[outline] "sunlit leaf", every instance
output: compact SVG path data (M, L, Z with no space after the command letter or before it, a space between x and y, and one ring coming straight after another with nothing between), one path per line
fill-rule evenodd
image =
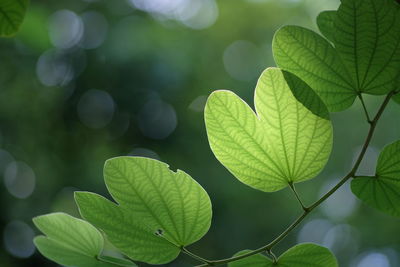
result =
M258 254L236 261L232 262L227 265L230 267L299 267L304 267L308 266L317 267L337 267L338 265L337 261L335 257L327 248L319 246L315 244L308 243L304 243L293 247L288 250L278 258L277 262L273 263L270 258L267 257L260 254ZM235 256L241 255L245 253L251 251L249 250L245 251L242 251L236 254Z
M83 217L104 232L112 244L132 259L154 264L166 263L176 258L180 252L180 248L198 240L208 231L211 221L211 202L205 190L187 174L180 170L174 172L169 169L167 164L151 159L136 157L119 157L107 161L104 170L105 182L111 195L118 204L112 202L94 193L82 192L77 192L75 198Z
M208 137L211 148L217 158L234 176L247 185L260 190L270 192L284 188L291 182L299 182L315 177L325 165L331 151L332 141L332 128L328 112L324 104L308 86L294 75L276 68L268 68L261 76L258 82L255 93L255 105L257 114L241 99L231 91L215 91L208 99L205 110L205 119Z
M24 18L29 2L29 0L0 0L0 36L9 36L13 35L18 31L21 24Z
M333 41L334 37L334 20L336 15L336 11L322 11L317 17L317 24L320 31L323 35L326 38L330 41Z
M330 111L341 111L351 106L357 95L354 82L346 69L337 52L329 42L313 31L297 26L285 26L276 32L273 41L273 51L275 60L278 66L285 70L292 72L308 84L321 98L325 103Z
M395 81L400 72L400 6L392 0L343 0L338 10L335 21L334 42L336 48L356 83L357 91L375 94L385 94L393 90L396 85Z
M65 266L90 267L114 267L122 265L113 263L111 261L105 262L98 260L103 249L104 240L100 232L90 224L84 221L63 213L54 213L46 215L40 216L33 219L34 223L46 236L39 236L34 239L34 243L38 249L44 256L57 263ZM120 263L124 262L126 264L121 266L134 266L137 265L127 260L120 259Z
M385 147L379 156L376 171L376 175L372 177L359 177L352 180L351 187L354 194L367 204L381 211L394 216L400 216L400 140Z
M395 89L400 72L400 21L400 6L391 0L343 0L337 12L333 11L322 12L317 19L317 23L322 34L333 43L334 47L314 32L300 27L292 26L283 27L276 33L273 44L273 52L278 66L294 73L310 85L320 96L327 105L330 111L340 111L350 107L358 93L385 94Z

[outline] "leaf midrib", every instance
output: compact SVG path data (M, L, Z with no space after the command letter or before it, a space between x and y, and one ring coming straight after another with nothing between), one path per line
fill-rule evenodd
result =
M236 117L232 114L230 109L225 107L225 105L219 97L216 97L225 108L228 112L230 116L243 130L250 139L256 144L259 149L277 169L275 170L273 169L264 162L254 155L244 147L241 144L237 143L240 147L250 155L264 166L271 171L275 173L275 175L280 175L281 178L285 178L285 175L280 166L278 166L268 154L261 146L258 142L247 130L244 126L243 127L237 119L236 121ZM252 109L245 104L245 108L249 108L252 114L252 116L256 116L256 120L255 127L257 127L257 123L261 122L260 118L256 115ZM216 120L218 121L218 120L217 116L213 115ZM226 133L230 136L228 132L224 130L225 134ZM215 112L211 112L212 115ZM278 170L279 172L275 171ZM235 97L237 97L236 94Z
M350 91L354 91L353 85L346 79L329 65L330 64L326 64L324 60L323 60L315 53L308 47L304 45L303 44L300 40L296 38L296 37L292 32L288 31L287 31L292 37L294 39L300 44L309 52L315 55L317 59L321 62L329 69L339 77L341 78L341 80L345 82L349 87L343 87L346 89ZM342 87L343 86L337 83L326 79L322 77L320 77L316 76L320 79L322 79L328 82L333 83L337 85ZM327 41L327 44L329 48L327 49L333 49L335 52L335 48L333 48ZM342 64L343 68L347 70L346 66L342 63L344 62L338 61ZM294 61L299 67L303 67L301 66ZM313 36L314 42L315 40L315 36ZM289 56L288 53L287 56ZM304 30L306 29L301 29Z
M289 163L289 159L287 153L287 148L285 143L285 139L283 135L283 130L281 112L280 102L276 94L274 76L273 78L271 74L271 80L270 78L271 83L271 87L273 92L274 99L276 103L279 125L279 131L283 148L285 159L287 165L288 173L288 177L285 177L288 179L288 183L292 182L293 177L292 176L292 171L293 171ZM282 170L283 169L285 167L281 166ZM298 128L298 125L296 125L296 128ZM296 137L296 141L297 143L297 139Z

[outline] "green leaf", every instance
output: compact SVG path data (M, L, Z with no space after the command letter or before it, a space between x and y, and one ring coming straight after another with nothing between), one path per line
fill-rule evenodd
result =
M138 157L121 157L108 160L104 168L105 182L110 193L118 205L94 193L82 192L76 192L75 197L82 216L98 228L104 231L109 241L123 253L133 259L153 264L160 264L169 262L177 257L182 246L186 246L200 239L208 230L210 226L212 213L210 200L204 189L186 173L180 170L176 172L171 171L166 164L156 160Z
M317 24L320 31L323 35L327 39L332 42L334 39L334 22L336 14L336 11L322 11L317 17Z
M99 260L105 263L109 263L113 265L111 266L131 267L136 267L137 265L131 261L126 259L118 258L117 258L110 256L109 256L102 255L98 257Z
M123 207L119 206L97 194L86 192L75 192L75 199L79 207L81 215L87 220L93 224L98 228L104 231L109 241L124 254L133 259L153 264L165 263L174 259L179 255L180 251L178 246L170 242L161 235L158 234L158 230L162 230L161 227L154 229L146 224L146 221L141 217L136 215L127 207Z
M276 63L279 67L296 75L308 84L321 98L325 103L330 111L341 111L351 106L357 96L356 87L352 79L334 47L325 39L311 30L296 26L284 26L275 33L273 40L273 52Z
M392 0L343 0L337 12L336 18L334 22L335 29L334 34L334 43L336 48L356 83L356 88L358 92L363 92L371 94L385 94L395 89L396 84L395 81L400 73L400 6Z
M305 244L300 244L293 247L288 250L278 258L277 263L273 263L269 258L260 254L257 254L228 264L229 267L249 267L247 266L256 267L303 267L307 266L318 267L337 267L338 265L337 261L335 257L327 248L315 244L307 243L303 243ZM238 256L250 251L251 250L241 251L234 256Z
M317 23L322 34L333 43L334 47L316 33L300 27L288 26L281 28L275 35L273 43L274 56L278 66L295 74L311 86L319 95L331 111L341 111L351 106L356 96L361 93L376 94L384 94L388 93L396 88L400 74L400 22L400 6L392 0L343 0L337 12L333 11L322 12L317 19Z
M35 245L42 254L49 259L59 264L66 266L91 267L113 267L122 265L111 264L99 261L98 259L103 249L104 240L100 232L90 224L84 221L63 213L54 213L33 218L33 221L37 228L43 232L46 236L37 236L34 240ZM129 261L131 266L137 266Z
M0 36L11 36L15 34L18 30L23 21L27 8L29 4L29 0L0 0Z
M376 171L376 175L372 177L358 177L351 182L351 188L354 194L364 202L369 205L381 211L391 215L399 217L400 215L400 140L385 147L381 153L378 159Z
M332 127L326 107L311 88L294 75L276 68L269 68L261 74L255 93L255 105L257 114L241 99L232 92L223 90L212 93L207 101L205 109L205 120L209 142L212 150L219 161L240 181L254 188L268 192L280 190L292 182L299 182L315 177L325 165L330 155L332 144Z

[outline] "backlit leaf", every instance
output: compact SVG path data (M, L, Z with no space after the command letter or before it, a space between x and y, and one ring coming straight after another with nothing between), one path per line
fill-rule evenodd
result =
M373 94L386 94L394 89L396 85L395 81L400 72L400 6L392 0L343 0L337 12L336 18L334 22L335 27L334 36L334 44L339 54L356 83L357 91Z
M100 232L95 227L84 221L63 213L53 213L46 215L40 216L33 219L34 223L46 236L39 236L34 239L34 243L38 249L44 256L57 263L65 266L92 267L111 267L122 266L119 264L113 264L111 261L105 262L98 260L103 249L104 240ZM124 262L128 266L135 266L137 265L127 260L119 259L119 263Z
M21 24L24 18L27 8L29 4L29 0L0 0L0 36L9 36L13 35L18 31Z
M336 15L336 11L322 11L317 17L317 24L320 31L323 35L327 39L332 42L334 39L334 20Z
M167 164L152 159L137 157L121 157L108 160L104 168L105 182L110 193L118 205L94 193L82 192L77 192L75 198L83 217L104 232L112 244L132 259L154 264L168 263L177 257L182 246L186 246L198 240L208 231L211 221L211 203L207 194L201 186L187 174L180 170L174 172L169 169Z
M273 41L273 51L275 60L278 66L283 69L293 73L307 83L321 98L327 106L330 111L341 111L351 106L357 95L354 82L345 67L334 47L325 39L313 31L297 26L285 26L276 32Z
M381 211L394 216L400 216L400 140L385 147L379 156L376 171L376 175L372 177L359 177L352 180L351 185L352 190L355 195L367 204Z
M275 264L267 257L263 255L259 254L252 256L236 261L232 262L227 265L230 267L299 267L304 267L308 266L317 267L337 267L338 265L337 261L335 257L327 248L319 246L315 244L308 243L304 243L293 247L288 250L280 256ZM245 251L242 251L236 254L235 256L241 255L250 251L249 250Z
M208 137L211 148L218 160L240 181L252 187L263 191L270 192L284 188L291 182L298 182L313 178L319 173L326 163L331 151L332 143L332 127L326 107L311 88L294 75L276 68L268 68L261 76L257 84L255 95L255 102L256 114L245 102L232 92L223 90L212 93L207 102L205 110L205 119Z

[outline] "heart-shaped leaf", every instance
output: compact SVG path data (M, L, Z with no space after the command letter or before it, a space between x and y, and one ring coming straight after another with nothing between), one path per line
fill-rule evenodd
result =
M330 111L341 111L351 106L357 96L356 87L353 81L335 48L325 39L313 31L297 26L284 26L275 33L273 41L273 52L275 60L278 66L296 75L308 84L321 98L327 106Z
M372 177L358 177L351 182L351 189L355 195L367 204L381 211L394 216L400 216L400 140L385 147L381 153L378 159L376 171L376 175Z
M103 249L104 240L101 234L95 227L84 221L63 213L54 213L46 215L40 216L33 219L34 223L46 236L37 236L34 240L35 245L42 254L49 259L57 263L65 266L86 267L113 267L120 266L133 267L137 265L130 261L123 259L117 259L108 257L108 261L101 260L101 253Z
M110 193L118 205L94 193L82 192L77 192L75 198L80 210L81 215L92 224L104 231L111 243L129 257L133 259L153 264L160 264L169 262L176 258L180 252L182 247L190 244L200 239L209 229L212 215L210 199L204 189L186 173L180 170L174 172L169 169L167 164L152 159L137 157L119 157L107 161L104 168L105 182Z
M385 94L395 89L396 84L395 82L399 74L400 66L400 6L392 0L343 0L338 10L334 23L334 44L339 54L356 83L356 91L372 94Z
M317 24L320 31L323 35L327 39L332 42L334 39L334 22L336 14L336 11L322 11L317 17Z
M205 112L205 119L208 137L211 148L217 158L237 179L254 188L268 192L276 191L285 187L292 182L299 182L315 177L325 165L330 154L332 145L332 127L326 107L310 87L294 75L276 68L268 68L261 76L257 84L255 95L255 106L257 114L241 99L231 91L217 91L211 94L207 101Z
M0 0L0 36L9 36L13 35L18 31L21 24L24 18L29 2L29 0Z
M278 258L277 262L275 263L265 256L260 254L257 254L228 264L229 267L298 267L337 267L338 265L337 261L335 257L327 248L319 246L315 244L308 243L304 243L293 247L288 250ZM246 251L242 251L236 254L235 257L250 251L248 250Z

